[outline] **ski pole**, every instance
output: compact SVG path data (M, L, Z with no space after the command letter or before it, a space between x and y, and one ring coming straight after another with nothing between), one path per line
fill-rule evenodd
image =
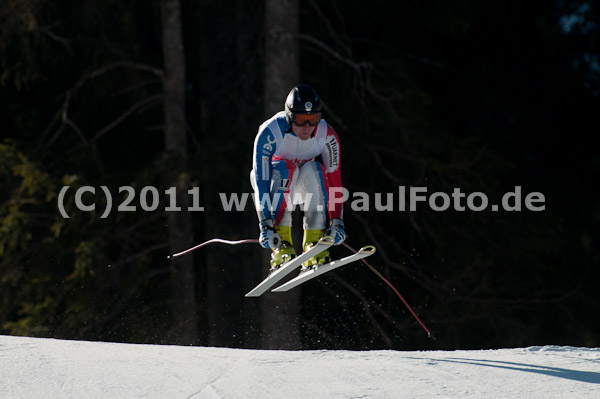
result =
M235 241L216 238L214 238L183 251L167 256L168 259L172 259L186 254L213 243L220 243L230 245L234 245L250 243L257 243L260 241L257 239L244 239Z
M374 267L365 260L367 259L361 259L369 268L372 271L390 287L401 300L413 316L421 326L427 333L429 338L435 340L435 337L418 316L416 313L392 283L387 279ZM347 244L343 242L343 245L351 251L356 253L358 252Z
M390 287L401 300L413 316L427 333L428 337L435 340L435 337L418 316L412 308L392 283L387 279L374 267L365 260L367 259L361 259L369 268L372 271ZM167 256L168 259L172 259L186 254L213 243L220 243L230 245L236 245L250 243L259 243L258 239L227 240L226 240L224 239L214 238L183 251ZM346 243L343 243L344 246L354 253L358 252Z

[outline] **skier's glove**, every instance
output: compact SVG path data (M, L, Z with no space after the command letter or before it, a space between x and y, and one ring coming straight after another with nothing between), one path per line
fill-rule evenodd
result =
M344 230L344 222L340 219L336 218L331 220L330 226L325 232L325 236L330 236L334 238L334 245L339 245L346 240L347 236Z
M281 238L279 234L274 230L272 219L265 219L259 223L260 232L259 241L260 245L264 248L271 249L275 249L279 248L281 242Z

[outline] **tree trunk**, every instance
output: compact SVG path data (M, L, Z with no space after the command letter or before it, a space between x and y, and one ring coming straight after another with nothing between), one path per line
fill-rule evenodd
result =
M162 26L162 44L164 64L164 77L163 81L166 160L164 178L167 188L176 187L176 197L181 210L167 212L170 253L175 253L191 246L193 242L191 218L188 209L188 196L189 176L187 172L187 149L185 113L185 59L182 36L180 0L161 0ZM178 344L197 344L198 337L194 269L194 257L192 253L174 260L170 262L171 299L171 309L173 325L170 334L170 342Z
M299 76L299 46L295 36L299 29L299 0L265 0L265 25L264 102L265 117L271 117L274 113L283 109L285 99L291 88L298 84ZM267 349L301 349L301 340L299 328L300 306L300 289L284 294L274 295L269 292L262 297L261 309L263 332L263 347ZM263 261L266 276L269 260L268 251L264 251Z

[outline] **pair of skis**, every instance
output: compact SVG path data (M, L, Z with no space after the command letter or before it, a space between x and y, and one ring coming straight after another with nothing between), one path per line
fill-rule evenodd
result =
M318 243L295 258L285 263L273 272L252 290L245 295L247 297L258 297L274 286L286 276L306 261L324 251L333 245L334 241L333 237L326 236L321 238ZM272 290L274 292L285 292L309 280L327 272L352 262L365 258L375 253L375 246L365 246L356 253L338 260L312 268L306 271L301 273L296 277Z
M314 256L332 246L334 241L333 237L323 237L316 245L306 251L296 258L291 260L272 273L255 288L246 295L246 297L257 297L261 295L269 289L304 262ZM303 272L299 276L276 288L272 291L279 292L283 292L293 288L306 281L339 267L355 261L369 256L375 253L375 247L371 246L366 246L356 252L344 242L345 246L355 253L355 254ZM173 259L213 243L221 243L231 245L235 245L249 243L257 243L258 239L247 239L234 241L215 238L183 251L168 256L167 259ZM389 280L387 279L371 265L367 264L370 269L392 289L401 300L417 321L427 333L430 338L435 339L432 333L421 320L412 308Z

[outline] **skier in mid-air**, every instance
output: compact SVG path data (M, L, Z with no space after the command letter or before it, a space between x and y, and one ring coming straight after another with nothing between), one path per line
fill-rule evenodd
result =
M343 220L343 204L336 199L330 200L330 194L341 193L341 156L339 139L335 131L321 116L322 106L320 97L312 87L301 84L291 90L285 101L284 109L260 125L254 144L253 167L251 174L251 181L255 194L255 202L259 221L260 235L259 240L262 247L271 249L271 271L297 256L293 247L291 229L292 221L291 208L293 199L298 204L302 202L304 211L303 226L304 230L302 248L305 251L316 243L325 235L333 237L335 246L341 244L346 238ZM302 264L304 270L330 262L329 251L324 251ZM329 226L327 229L327 216L329 216ZM322 162L315 159L320 156Z

